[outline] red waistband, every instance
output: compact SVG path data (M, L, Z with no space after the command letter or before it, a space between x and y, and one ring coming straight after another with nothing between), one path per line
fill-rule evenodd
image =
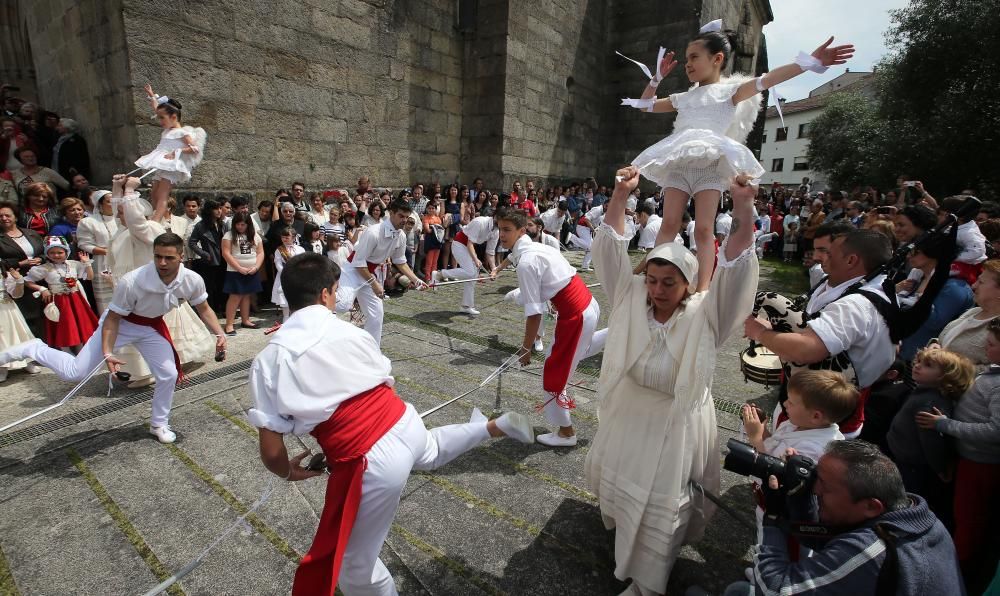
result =
M383 384L341 403L330 418L316 427L311 433L322 447L330 470L324 507L314 541L309 551L302 559L295 575L292 593L296 596L315 595L333 595L338 579L343 557L357 514L361 499L363 474L367 466L366 452L401 419L405 411L405 405L390 387Z
M367 262L367 267L370 273L375 273L379 266L377 263ZM347 258L348 262L352 262L355 255L355 251L352 251Z
M954 261L950 267L950 276L966 281L970 285L974 284L983 271L983 264L974 264Z
M454 237L454 241L460 243L464 245L468 245L469 241L468 237L464 232L460 230Z
M162 316L154 317L144 317L131 312L130 314L123 317L126 321L134 324L152 328L155 332L164 338L170 345L173 353L175 365L177 370L177 384L183 380L183 372L179 355L173 343L169 329Z
M552 297L551 301L560 316L568 316L581 313L588 307L593 298L591 293L578 274L574 276L565 287Z

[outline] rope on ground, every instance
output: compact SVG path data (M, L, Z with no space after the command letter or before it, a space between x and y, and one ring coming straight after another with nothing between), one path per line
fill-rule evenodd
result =
M102 369L107 358L105 357L96 365L92 371L87 375L58 402L0 428L0 432L3 432L57 408L65 404L74 396L78 393L81 388Z

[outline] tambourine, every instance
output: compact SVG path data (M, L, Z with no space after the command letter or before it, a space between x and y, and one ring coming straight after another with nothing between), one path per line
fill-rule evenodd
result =
M763 346L759 345L749 346L740 353L740 366L746 382L752 382L764 385L765 387L776 386L780 384L782 366L778 356Z

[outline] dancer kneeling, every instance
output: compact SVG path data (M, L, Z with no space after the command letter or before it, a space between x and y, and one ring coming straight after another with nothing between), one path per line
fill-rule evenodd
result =
M292 482L317 475L298 466L306 453L289 460L281 435L311 433L323 448L331 473L327 484L326 501L314 542L296 570L293 595L333 594L338 583L343 594L397 594L391 575L378 557L411 469L425 470L440 467L490 437L510 436L528 444L535 440L527 417L510 412L490 422L476 409L470 423L426 429L413 406L402 401L392 389L391 362L381 354L372 335L334 316L340 268L321 254L307 253L290 258L280 277L291 315L253 362L250 385L255 407L249 411L250 421L260 429L260 459L270 471ZM306 373L318 370L328 371L320 376Z
M150 432L164 443L172 443L176 437L170 429L168 422L175 386L182 367L163 316L184 300L194 307L205 324L217 336L216 349L225 352L226 341L217 318L207 304L207 294L204 282L199 275L182 266L183 239L175 234L165 233L156 237L153 243L153 261L128 273L117 282L108 310L102 315L98 328L75 357L60 350L48 347L41 340L35 339L0 353L0 367L12 361L31 359L51 369L61 378L68 381L80 381L105 359L110 373L116 373L123 361L113 356L111 352L132 344L150 367L155 379L150 426Z
M631 166L618 171L620 177L593 246L595 270L611 305L607 342L599 383L600 423L585 465L588 482L598 497L605 526L616 529L615 542L616 578L634 580L626 594L663 594L673 565L682 544L699 538L711 513L701 493L691 488L692 479L708 490L718 492L720 477L715 411L710 391L718 351L752 307L758 280L758 263L753 247L752 205L756 190L742 179L731 186L734 205L732 231L719 253L718 267L708 291L691 293L701 275L696 258L683 246L672 241L677 229L661 227L655 248L648 253L645 275L634 275L627 250L630 238L624 236L626 199L639 180L639 169Z

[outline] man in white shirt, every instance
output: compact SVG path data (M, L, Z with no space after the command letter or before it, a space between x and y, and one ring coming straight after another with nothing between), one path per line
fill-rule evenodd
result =
M638 244L639 249L644 250L648 250L655 247L656 239L661 227L662 221L660 217L655 214L653 206L648 203L644 203L639 209L637 213L638 222L641 228Z
M492 271L495 267L494 259L496 246L499 235L495 220L497 215L476 217L462 228L454 237L452 254L458 262L459 268L432 272L432 276L434 283L440 283L446 279L469 280L477 278L483 265L476 253L475 245L486 243L487 271ZM468 282L463 285L462 312L475 317L481 313L475 309L475 290L476 282Z
M559 426L558 432L542 434L537 439L540 443L551 446L574 446L577 442L569 411L576 405L565 391L570 375L589 350L600 314L600 307L575 270L558 251L531 240L526 231L527 219L523 212L515 210L501 215L499 221L501 244L511 251L510 260L515 263L520 292L515 300L524 307L526 319L524 337L519 351L521 365L530 363L532 347L537 338L543 315L548 309L547 301L551 301L558 314L554 340L543 367L544 415L548 422Z
M543 231L559 240L561 236L563 226L568 219L567 202L560 200L557 204L540 215L544 225Z
M174 233L164 233L155 239L153 245L154 261L128 273L117 282L109 308L102 317L99 327L76 356L49 347L37 339L14 347L0 354L0 366L12 361L29 359L49 368L64 381L80 381L104 361L113 375L124 362L113 355L113 351L128 345L134 346L147 362L155 378L155 383L149 432L165 443L172 443L176 438L168 423L175 385L181 374L180 363L163 316L181 300L185 300L196 309L202 320L216 337L216 351L225 356L226 338L216 316L207 303L207 293L202 277L181 265L183 240Z
M509 436L526 443L534 442L533 431L527 417L510 412L490 422L475 408L470 423L441 426L427 430L412 404L405 403L394 393L391 364L369 334L334 316L339 268L320 254L306 253L291 258L282 273L281 283L292 314L252 363L249 385L254 404L248 414L251 423L259 429L260 458L269 471L288 481L300 481L322 474L299 465L308 452L289 459L282 435L312 433L323 449L329 471L325 503L313 543L299 565L292 590L293 594L332 594L338 583L343 594L397 594L393 580L379 556L411 470L437 469L491 437Z
M419 279L410 267L406 258L406 237L403 231L404 224L413 211L407 199L397 198L389 206L389 213L380 223L365 230L354 247L354 253L348 257L352 266L346 268L338 296L338 310L348 311L356 298L365 316L365 329L380 345L384 312L384 288L375 274L386 261L390 261L420 289L427 289L427 284Z
M872 300L856 291L864 291L881 300L889 300L880 286L885 276L880 275L865 283L864 278L887 262L893 254L889 238L872 230L853 230L832 240L824 267L829 276L813 292L806 309L807 328L802 333L778 333L754 318L748 317L744 324L746 336L774 352L783 361L803 366L820 363L845 353L856 374L860 397L854 414L839 424L844 437L853 438L860 434L864 418L864 406L872 385L893 363L897 351L887 324Z

